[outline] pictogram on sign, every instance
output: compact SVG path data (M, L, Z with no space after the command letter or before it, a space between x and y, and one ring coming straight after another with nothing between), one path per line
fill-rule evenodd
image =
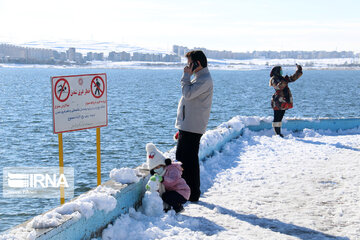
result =
M70 94L70 86L67 80L62 78L63 79L60 79L56 82L54 90L55 96L59 102L64 102L69 98Z
M105 87L104 80L99 76L97 76L93 78L91 82L91 90L92 94L95 98L99 98L103 95Z

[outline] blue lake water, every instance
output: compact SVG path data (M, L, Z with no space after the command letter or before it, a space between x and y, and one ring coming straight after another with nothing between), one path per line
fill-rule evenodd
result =
M145 144L153 141L163 152L175 146L172 136L176 131L174 125L178 101L181 95L180 82L182 70L134 70L112 69L36 69L0 68L0 181L1 185L0 208L0 231L5 230L34 216L59 205L59 199L49 199L3 198L2 193L2 168L7 167L25 166L34 167L58 166L58 137L53 133L52 122L52 110L50 76L107 72L108 84L108 104L109 126L101 129L102 155L102 181L108 180L110 170L114 168L137 166L145 161ZM286 112L285 117L311 118L326 117L333 118L360 117L360 71L342 71L314 70L304 72L303 76L290 86L294 100L294 108ZM268 84L270 70L244 71L210 70L214 81L214 92L213 105L208 128L213 128L237 115L250 116L272 116L273 112L270 106L270 98L274 91ZM96 186L96 129L64 133L64 165L75 169L75 192L76 196ZM285 73L291 74L293 70L285 69Z

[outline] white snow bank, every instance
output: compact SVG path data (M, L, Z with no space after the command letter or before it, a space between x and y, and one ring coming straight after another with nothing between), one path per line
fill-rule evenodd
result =
M211 155L215 152L220 150L227 142L236 137L240 135L243 130L250 126L260 125L261 122L268 122L268 123L272 122L272 117L245 116L235 116L230 120L221 124L214 129L206 131L202 137L200 142L199 153L199 159L201 160ZM176 159L175 155L176 151L176 146L168 152L164 153L165 156L169 158ZM283 120L286 121L286 119Z
M0 240L35 240L36 238L36 233L35 229L27 228L22 228L24 227L17 229L9 232L5 234L0 235Z
M252 116L254 117L240 116L235 116L230 120L221 124L213 130L208 130L202 137L200 143L200 154L204 155L205 150L210 153L209 151L215 150L219 150L219 147L233 137L233 134L238 134L245 128L249 126L259 125L261 121L268 122L272 121L272 117L260 117Z
M230 120L221 124L214 129L206 131L202 137L200 142L199 153L199 159L201 160L206 157L212 155L213 152L218 151L230 140L238 136L246 127L258 125L262 122L272 122L272 117L245 116L235 116ZM175 154L176 152L176 146L169 151L164 153L165 157L170 158L176 160ZM148 166L144 163L141 168L145 168Z
M61 223L62 215L56 212L48 212L48 213L34 217L29 226L36 229L46 228L51 227L55 227L59 225Z
M110 178L115 181L119 183L125 184L134 183L139 181L139 179L137 176L137 170L129 168L125 168L115 169L117 168L110 170Z
M81 195L75 200L71 202L66 203L59 207L54 209L46 214L35 217L32 221L28 223L28 227L37 229L55 227L59 225L66 220L62 216L69 215L75 218L80 218L83 216L87 219L93 215L95 210L101 210L107 212L112 211L116 206L117 200L112 196L116 194L116 190L103 186L99 186L93 190L92 190L85 194Z
M71 214L77 211L83 216L87 218L91 217L95 210L101 210L107 212L112 211L116 206L117 202L113 195L115 195L117 191L111 188L106 187L101 185L85 194L79 196L75 201L67 203L58 208L55 209L55 211L61 214Z
M185 204L185 213L176 215L173 211L157 216L147 216L140 211L130 210L130 213L121 216L103 231L102 238L106 240L116 239L278 239L356 239L360 237L358 225L360 217L360 181L359 177L360 167L360 129L348 130L338 133L323 130L317 131L306 129L297 133L283 131L287 135L284 139L274 135L272 130L253 132L246 129L241 137L225 145L221 153L217 152L214 156L201 163L201 187L202 195L198 204ZM243 127L235 118L232 126L238 130ZM213 141L210 136L217 137L216 133L209 133L207 143Z
M75 201L67 203L58 208L55 209L55 211L63 215L73 214L75 212L79 212L83 216L87 218L91 217L94 213L95 210L101 210L107 212L112 211L116 207L117 201L113 196L117 192L113 189L106 187L100 185L93 190L85 194L79 196Z

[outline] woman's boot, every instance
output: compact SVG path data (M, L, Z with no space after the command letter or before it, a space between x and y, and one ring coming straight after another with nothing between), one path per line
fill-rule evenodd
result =
M281 137L285 137L281 134L281 130L282 122L273 122L272 125L274 129L274 132Z

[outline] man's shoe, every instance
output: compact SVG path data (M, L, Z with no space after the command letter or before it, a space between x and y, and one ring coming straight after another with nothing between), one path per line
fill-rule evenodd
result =
M176 213L180 213L184 211L184 208L181 204L179 207L174 208L174 209Z
M189 201L195 203L199 201L199 200L198 196L197 198L195 197L191 198L190 196Z
M201 194L200 190L199 192L195 191L194 193L193 191L189 198L189 201L192 202L198 202Z

